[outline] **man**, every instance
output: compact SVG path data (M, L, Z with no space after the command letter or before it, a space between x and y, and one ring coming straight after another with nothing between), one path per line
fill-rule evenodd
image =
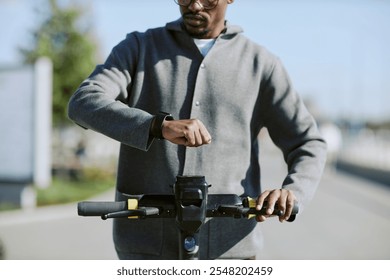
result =
M282 222L289 218L295 200L302 208L313 195L321 175L325 159L326 148L313 119L294 90L280 61L265 49L246 38L239 27L225 21L226 8L235 0L174 0L180 6L181 18L162 27L148 30L143 33L133 32L114 48L104 64L98 66L88 79L84 81L71 99L69 105L69 117L83 127L95 130L121 142L117 181L117 200L124 200L123 194L172 193L171 187L177 175L203 175L212 186L208 193L226 193L257 197L257 207L261 208L265 200L269 203L269 215L276 204L285 213L279 218ZM175 221L159 219L130 220L118 219L114 221L114 243L120 259L178 259L178 240ZM201 229L201 247L200 258L206 259L225 258L252 258L261 253L262 237L260 229L255 220L219 218L208 221ZM261 192L258 135L262 127L267 128L273 141L281 149L288 166L288 173L281 187ZM257 216L257 222L265 221L270 215Z

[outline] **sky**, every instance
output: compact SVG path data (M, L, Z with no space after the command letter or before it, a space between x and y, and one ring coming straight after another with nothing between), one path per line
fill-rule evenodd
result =
M390 78L390 1L382 0L237 0L228 7L227 19L232 23L240 25L244 30L244 34L257 43L262 45L281 58L290 75L297 90L309 104L315 104L316 110L323 116L331 119L344 118L377 121L390 118ZM130 0L81 0L75 2L89 8L86 17L96 37L102 59L108 55L112 47L125 37L131 31L143 31L148 28L160 26L179 17L179 9L172 0L146 0L142 1ZM30 32L36 28L42 20L37 12L45 4L47 0L0 0L0 68L18 65L22 62L17 48L31 43ZM63 2L68 2L73 0L59 0Z

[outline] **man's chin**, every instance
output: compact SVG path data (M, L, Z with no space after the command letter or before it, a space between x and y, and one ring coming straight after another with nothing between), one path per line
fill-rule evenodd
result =
M209 30L207 29L202 28L198 28L190 26L185 25L185 28L188 34L192 37L201 39L205 37L209 32Z

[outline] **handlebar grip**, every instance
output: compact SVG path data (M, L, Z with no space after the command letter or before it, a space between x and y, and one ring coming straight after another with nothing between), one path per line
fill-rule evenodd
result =
M117 212L127 210L127 201L111 202L95 202L85 201L83 202L79 202L78 205L78 215L81 216L100 216L104 215L108 213Z
M294 203L294 205L292 211L292 215L297 215L299 212L299 207L298 203Z
M264 202L263 207L260 211L255 209L256 205L256 199L254 198L248 197L243 200L243 202L244 206L249 207L249 211L246 213L250 219L258 215L263 215L266 213L267 209L267 201ZM295 202L293 206L292 212L290 217L287 221L291 222L294 221L299 211L299 207L297 202ZM275 205L274 212L271 214L279 216L283 215L283 210L282 212L279 208L278 210L278 205Z

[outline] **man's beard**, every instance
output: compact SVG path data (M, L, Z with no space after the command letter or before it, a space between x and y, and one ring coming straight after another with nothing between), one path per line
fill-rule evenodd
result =
M209 29L205 29L197 32L198 31L191 31L187 29L185 25L184 26L183 24L184 28L189 35L194 38L202 38L210 32L210 30Z
M187 18L196 18L199 20L206 22L206 20L203 16L197 15L194 14L189 12L190 13L183 14L183 24L184 28L188 34L192 37L197 38L201 38L208 34L211 31L208 28L202 29L197 28L197 26L192 26L191 24L187 23L189 27L190 28L187 28L186 21Z

